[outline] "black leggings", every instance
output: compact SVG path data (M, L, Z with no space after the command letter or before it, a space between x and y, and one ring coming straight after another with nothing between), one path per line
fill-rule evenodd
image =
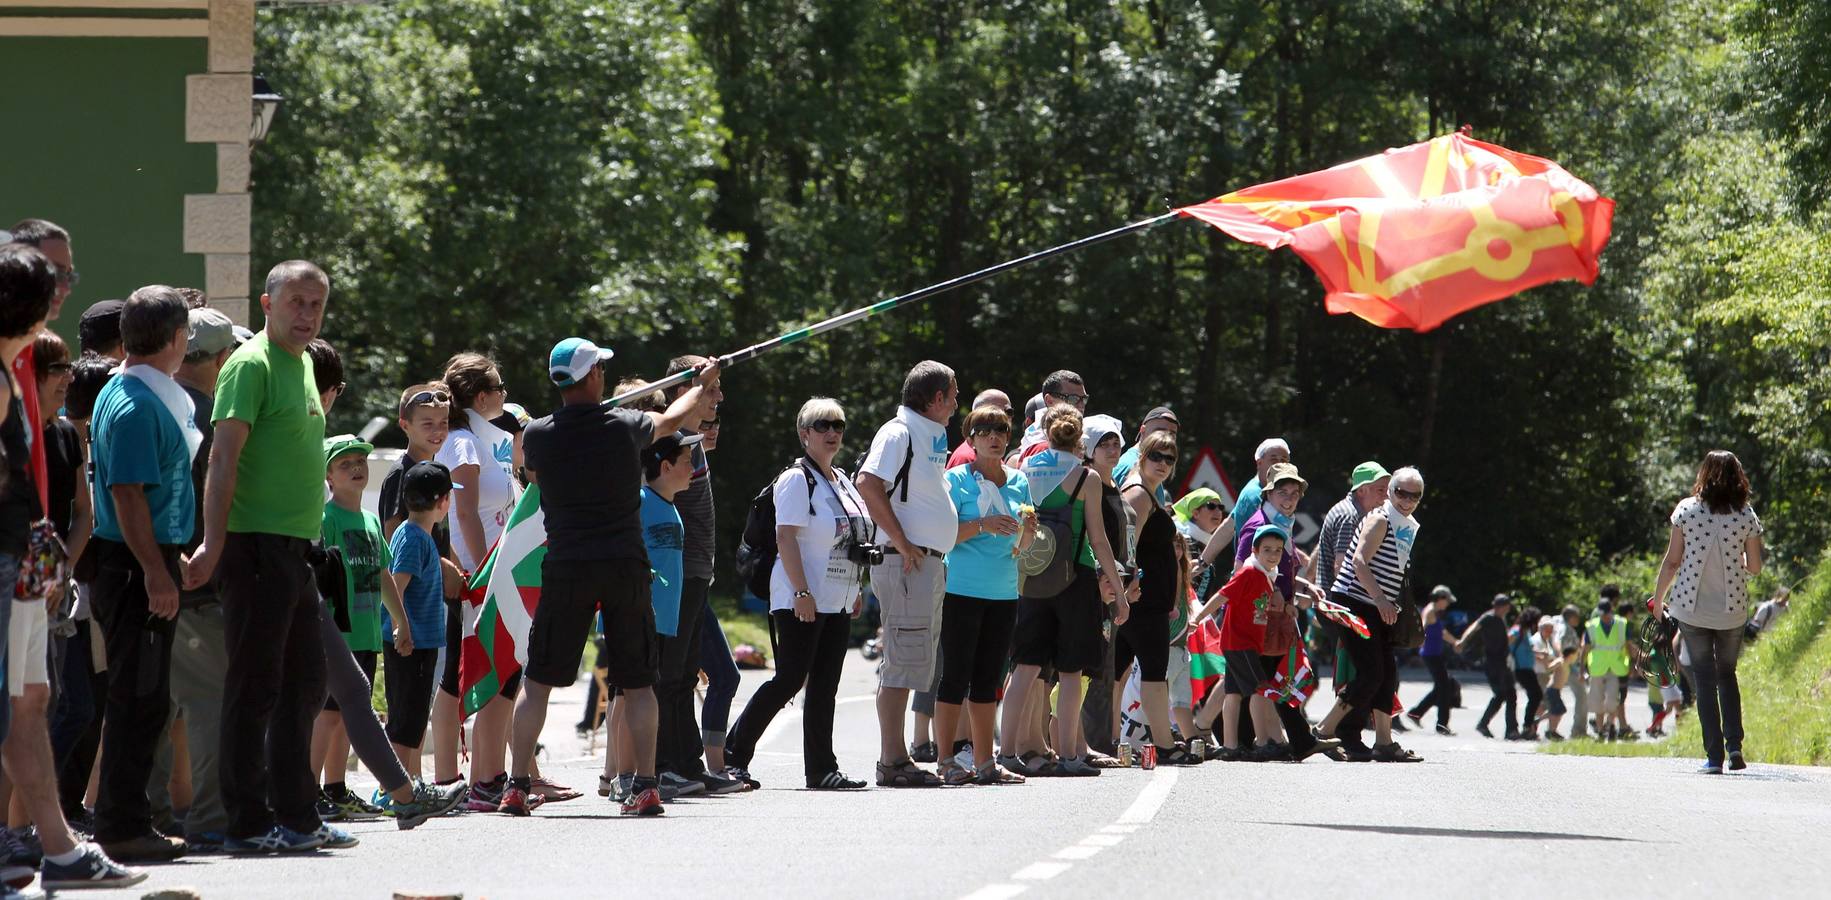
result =
M1015 600L991 600L948 593L944 595L940 645L942 672L935 698L938 702L957 705L966 700L976 703L993 703L997 701L1011 647L1017 608Z
M1169 611L1139 610L1133 608L1126 622L1117 627L1114 639L1115 679L1122 680L1129 677L1129 669L1134 659L1139 663L1141 682L1165 682L1169 652Z
M1534 721L1545 693L1538 682L1536 673L1530 669L1515 669L1514 674L1515 679L1525 693L1525 706L1520 720L1521 730L1530 731L1535 730Z
M1437 656L1421 656L1432 677L1433 687L1420 702L1411 708L1410 713L1420 719L1434 705L1437 709L1437 726L1447 729L1452 709L1452 700L1455 695L1455 681L1449 674L1445 657Z
M847 648L851 619L846 613L819 613L813 623L800 622L790 610L775 610L770 615L776 655L775 676L757 689L729 732L726 745L726 760L735 767L748 768L760 738L774 717L806 685L803 713L804 770L807 777L816 778L838 770L832 739L835 700Z
M1368 727L1373 712L1390 712L1397 687L1397 671L1390 638L1391 626L1384 622L1374 604L1337 592L1332 598L1364 620L1369 632L1367 639L1351 633L1344 637L1345 647L1354 667L1354 675L1344 697L1350 708L1339 724L1336 733L1346 748L1359 750L1366 749L1360 733Z

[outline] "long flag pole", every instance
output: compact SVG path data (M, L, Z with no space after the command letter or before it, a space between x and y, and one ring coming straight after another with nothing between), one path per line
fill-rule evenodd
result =
M832 317L818 323L745 348L719 358L718 365L727 367L753 359L765 353L952 290L972 284L1014 269L1161 225L1177 217L1180 213L1173 211L1049 248L928 286ZM633 389L607 400L607 404L619 406L635 398L690 382L697 375L697 370L686 370Z

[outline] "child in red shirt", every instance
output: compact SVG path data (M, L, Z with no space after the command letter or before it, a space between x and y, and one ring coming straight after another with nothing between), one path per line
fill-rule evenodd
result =
M1257 749L1270 752L1272 736L1279 734L1279 722L1271 701L1257 691L1268 678L1260 655L1267 625L1273 617L1284 612L1285 600L1272 584L1288 538L1283 528L1266 524L1253 533L1252 554L1196 616L1196 623L1206 619L1221 606L1220 645L1225 663L1224 695L1221 708L1223 757L1239 758L1239 714L1242 697L1247 698Z

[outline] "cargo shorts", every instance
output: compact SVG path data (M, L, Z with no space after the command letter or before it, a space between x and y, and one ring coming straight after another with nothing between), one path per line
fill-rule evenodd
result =
M946 580L946 567L941 556L928 551L917 569L906 574L903 570L903 557L893 553L887 554L883 563L872 567L870 584L879 605L883 623L883 656L879 671L881 687L923 691L931 689L935 677L941 627L942 604Z

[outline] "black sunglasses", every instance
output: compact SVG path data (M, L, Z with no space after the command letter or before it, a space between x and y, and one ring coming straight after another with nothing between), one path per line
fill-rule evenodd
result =
M843 432L845 428L845 422L842 420L818 420L811 423L808 427L813 431L820 434L826 434L832 432Z
M72 288L76 287L80 281L80 274L74 267L66 268L58 267L54 266L55 270L55 278L58 283L64 284Z
M1223 511L1224 507L1220 502L1212 501L1199 505L1198 510L1204 510Z
M720 420L716 418L706 419L701 421L699 426L701 430L707 430L719 428Z
M1391 493L1398 498L1410 501L1421 500L1422 491L1413 491L1396 487L1391 489Z
M73 365L68 362L50 363L46 368L49 375L59 375L66 374L72 371Z
M1176 460L1175 456L1159 452L1151 452L1146 454L1146 460L1164 464L1174 464Z
M1089 399L1089 395L1085 394L1069 394L1057 392L1050 392L1050 396L1054 396L1060 398L1077 407L1085 407Z
M991 434L1008 435L1011 429L1008 424L999 423L976 426L972 429L968 436L976 436L984 434Z

